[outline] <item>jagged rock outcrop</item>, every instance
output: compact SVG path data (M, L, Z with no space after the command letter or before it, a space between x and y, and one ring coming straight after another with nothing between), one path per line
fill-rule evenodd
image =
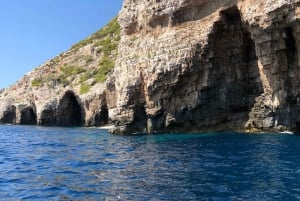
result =
M169 0L163 1L153 0L145 1L125 0L119 16L119 21L122 31L122 35L118 51L118 59L113 75L107 80L107 101L109 108L109 115L115 125L112 132L117 133L149 132L165 130L169 131L176 130L225 130L276 131L291 130L296 132L300 130L299 54L300 40L299 32L300 0L177 0Z

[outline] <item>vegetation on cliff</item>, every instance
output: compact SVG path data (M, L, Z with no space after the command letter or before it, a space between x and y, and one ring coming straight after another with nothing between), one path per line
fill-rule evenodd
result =
M78 89L81 94L88 93L92 86L98 83L104 83L107 77L107 75L114 67L117 54L117 49L120 38L120 27L116 18L114 18L104 27L89 37L72 46L67 52L61 54L53 59L49 60L47 63L36 69L37 75L31 82L31 86L37 89L41 87L45 87L54 88L58 86L70 86L76 88L77 85Z
M88 45L89 44L94 44L95 46L99 46L103 44L103 41L106 41L110 39L114 39L117 41L121 40L120 39L120 27L117 20L117 17L115 17L103 28L99 30L86 39L85 39L74 45L73 45L71 49L77 50L84 46Z

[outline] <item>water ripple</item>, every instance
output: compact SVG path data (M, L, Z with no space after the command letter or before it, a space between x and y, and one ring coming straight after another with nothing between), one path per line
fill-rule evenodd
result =
M89 129L51 128L23 126L0 126L0 200L135 200L139 201L148 200L267 200L300 200L300 194L300 160L299 137L290 135L278 135L270 134L254 135L231 133L188 134L140 136L121 136L109 135L103 130Z

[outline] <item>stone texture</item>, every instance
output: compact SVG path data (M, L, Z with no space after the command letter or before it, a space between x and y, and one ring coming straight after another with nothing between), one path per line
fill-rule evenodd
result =
M78 83L81 76L73 75L66 80L70 81L67 85L57 78L38 88L32 86L32 81L37 78L43 78L59 74L65 64L78 66L93 71L99 62L103 48L94 48L97 41L66 52L35 69L11 87L0 91L0 123L11 123L30 124L35 121L39 124L68 126L73 125L100 126L110 122L114 124L113 133L130 133L168 131L217 131L224 130L247 131L272 131L276 132L288 130L300 132L300 63L299 59L300 35L300 0L163 0L149 0L145 1L125 0L118 19L122 30L118 51L111 54L118 55L115 67L104 84L94 84L89 93L81 95ZM90 79L85 84L93 83Z
M109 114L115 126L112 132L117 133L150 132L165 130L170 131L186 130L190 131L209 130L276 131L289 130L296 131L300 130L299 79L299 21L299 0L268 0L264 1L252 0L191 0L141 1L125 0L119 16L119 22L122 29L122 38L119 46L118 59L113 75L107 82Z

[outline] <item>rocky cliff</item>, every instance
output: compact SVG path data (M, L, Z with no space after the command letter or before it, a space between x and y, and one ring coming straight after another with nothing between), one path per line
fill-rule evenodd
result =
M114 62L117 55L117 48L120 38L120 28L116 18L106 26L88 38L79 42L69 50L57 56L31 71L16 83L10 87L0 92L0 123L7 123L27 125L64 126L99 126L108 123L108 110L106 101L105 86L105 82L106 78L114 66Z
M107 33L100 36L101 40L95 35L31 72L14 85L1 93L0 122L7 123L54 125L62 126L77 125L95 126L104 124L110 121L114 124L113 133L125 133L167 131L195 131L218 130L259 131L278 131L291 130L296 132L300 131L300 64L299 60L300 34L299 20L300 16L300 0L163 0L149 0L145 1L125 0L118 18L121 29L121 39L118 35L119 31L106 27ZM113 49L119 44L117 52ZM108 74L114 65L114 70Z
M150 132L164 130L170 131L175 130L223 130L276 131L291 130L296 132L300 130L300 108L299 85L300 67L299 60L300 30L299 21L300 13L299 0L166 0L151 0L145 1L125 0L119 19L122 32L117 63L113 74L107 82L108 88L107 98L110 117L116 126L112 131L117 133Z

